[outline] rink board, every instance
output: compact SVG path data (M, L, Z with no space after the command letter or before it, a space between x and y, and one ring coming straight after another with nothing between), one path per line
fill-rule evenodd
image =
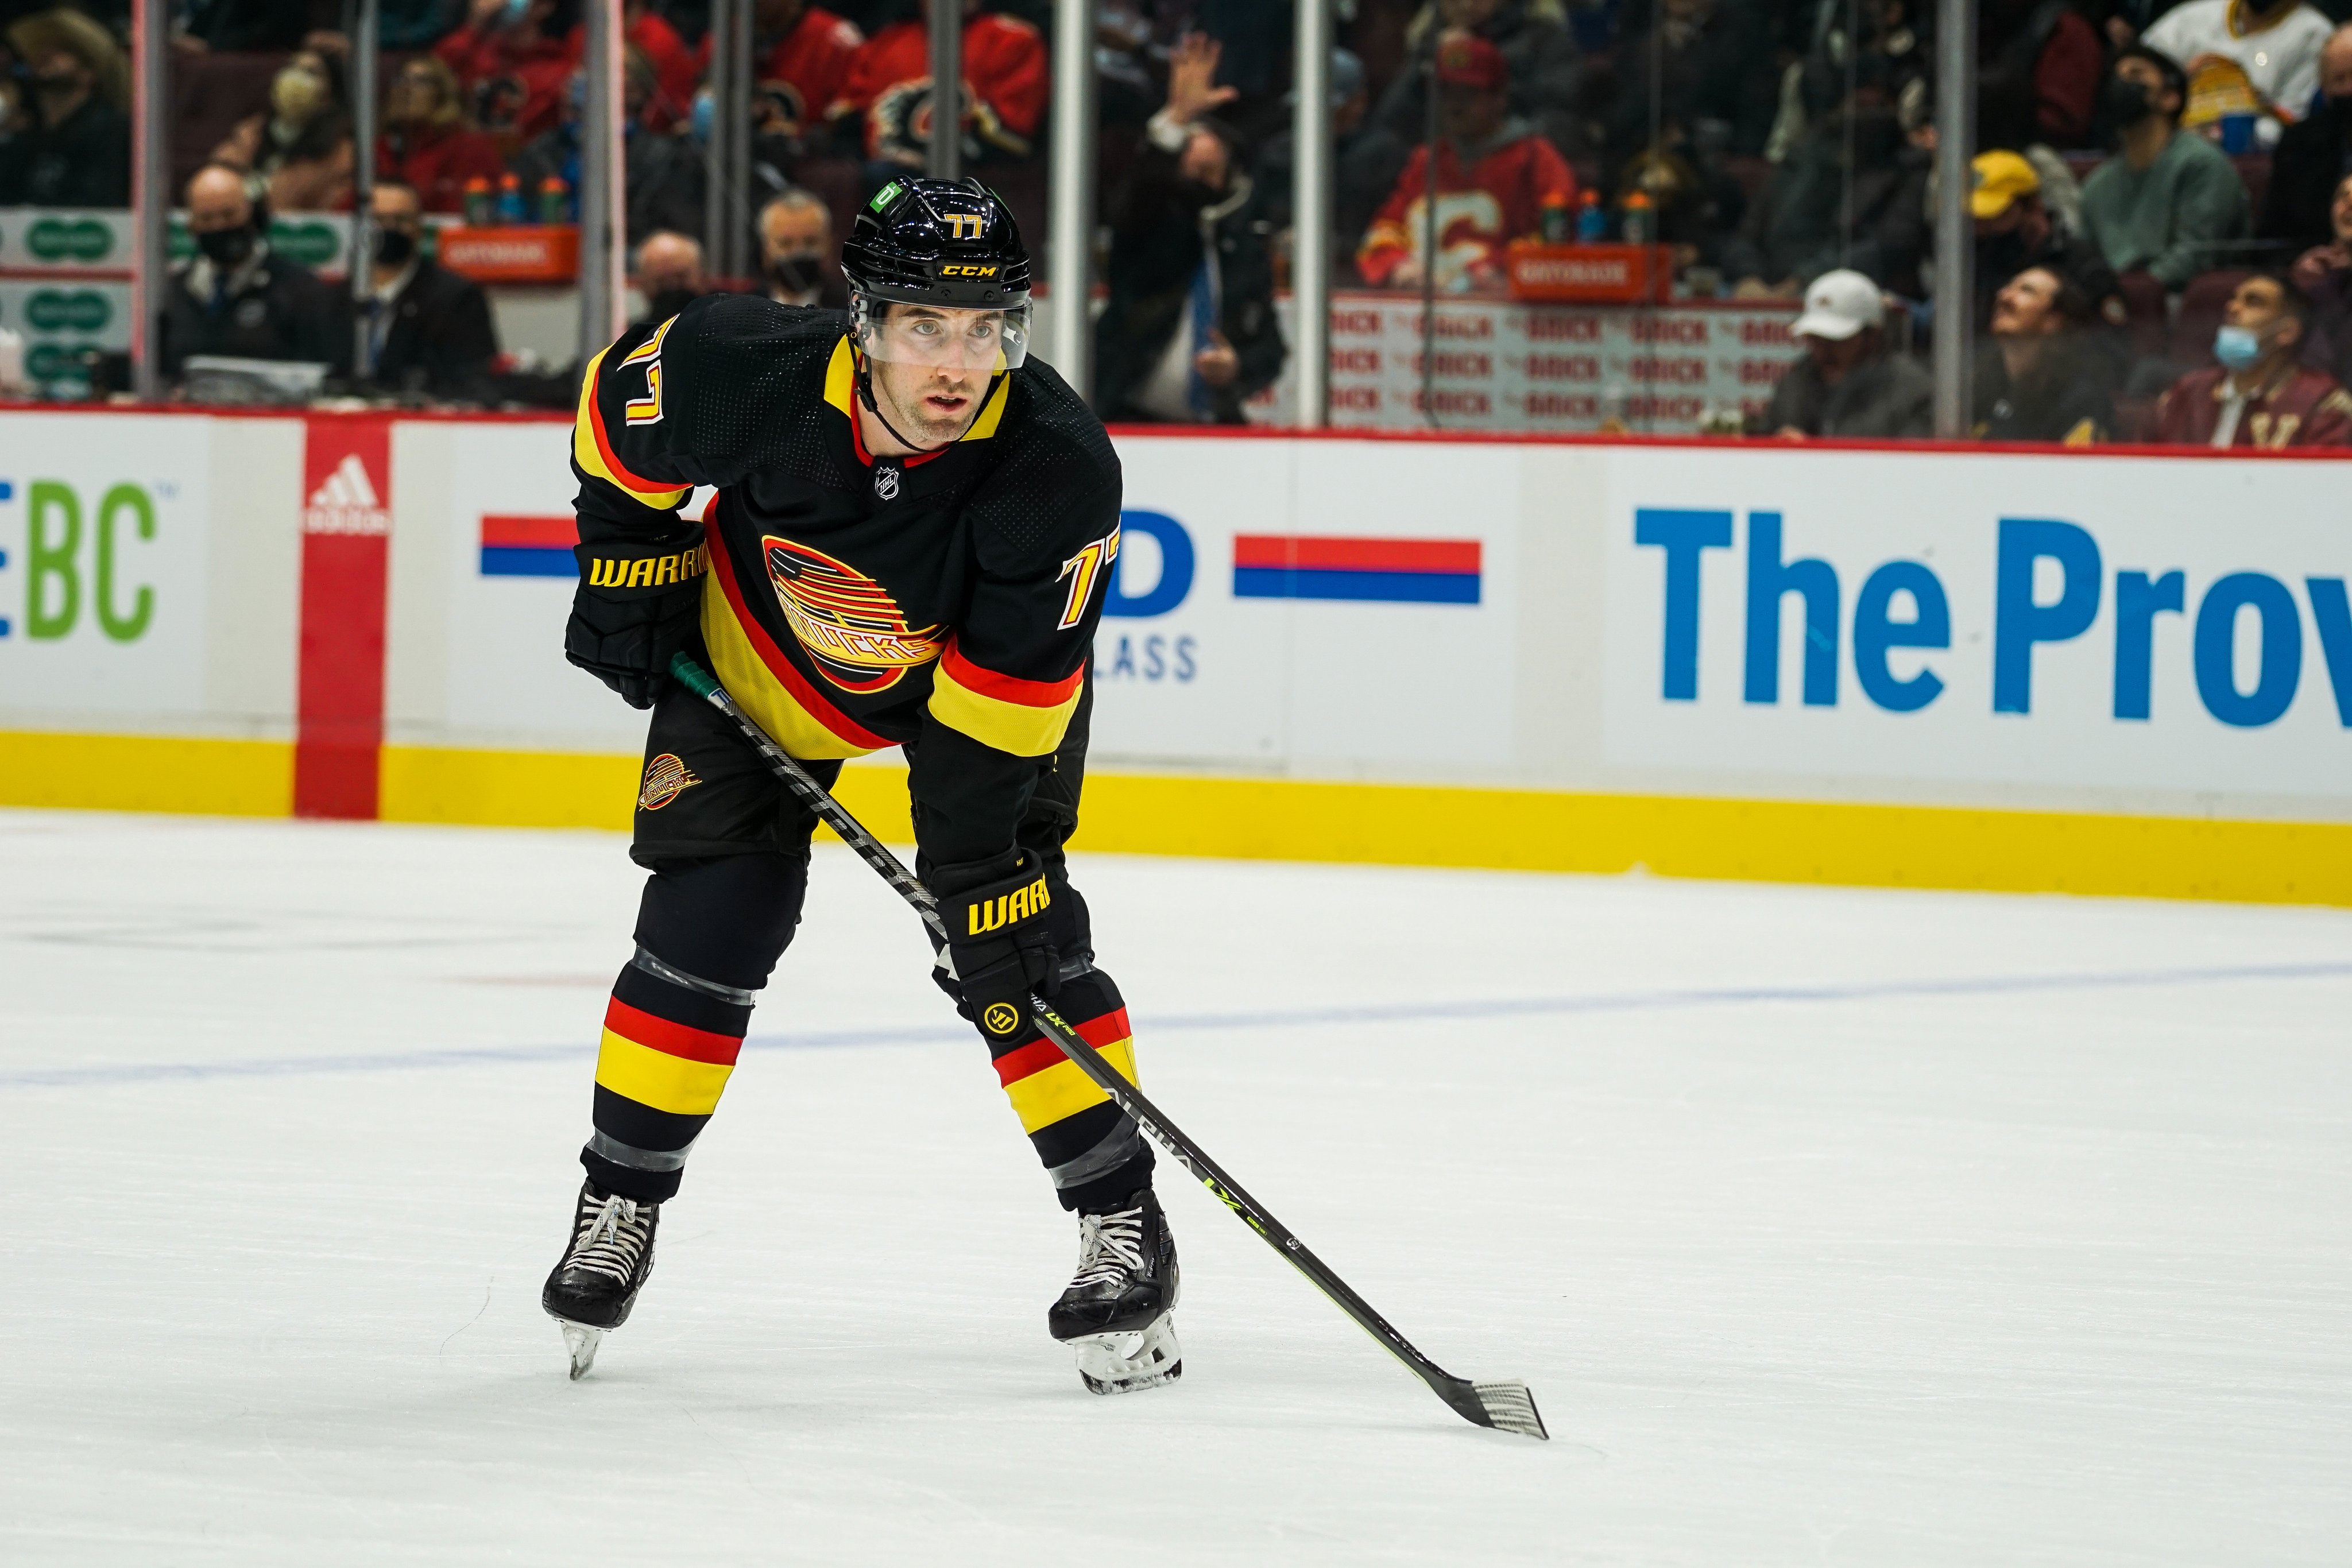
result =
M1293 437L1119 432L1127 513L1097 643L1086 845L1148 852L2352 904L2352 538L2340 528L2340 458L1759 447L1734 444ZM556 656L572 584L562 540L572 487L562 424L542 419L90 413L0 415L0 803L546 826L625 826L644 720ZM887 834L905 835L902 776L882 758L843 787Z

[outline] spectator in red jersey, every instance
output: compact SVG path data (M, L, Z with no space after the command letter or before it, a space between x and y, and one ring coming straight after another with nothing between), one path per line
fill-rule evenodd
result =
M428 213L461 212L467 182L478 177L496 184L507 170L491 138L467 124L458 81L450 67L436 57L421 57L408 61L394 79L383 104L384 131L377 141L376 162L379 176L396 180L416 191Z
M510 148L553 127L561 118L562 98L573 61L570 46L547 29L556 9L556 0L472 0L468 19L435 47L433 54L455 73L471 100L475 116L488 133L505 137Z
M2313 310L2309 299L2284 279L2267 274L2250 277L2236 289L2225 309L2213 348L2220 365L2189 372L2164 394L2158 406L2158 441L2214 447L2273 449L2352 444L2352 398L2327 371L2297 364Z
M628 0L624 9L625 42L641 52L655 72L656 89L637 114L641 123L656 131L673 131L691 114L698 79L708 60L708 38L699 54L688 49L671 23L649 8L645 0ZM568 64L576 70L585 59L586 46L585 23L574 23L566 40Z
M824 121L828 109L840 98L865 37L855 25L827 10L801 0L756 0L753 11L754 110L761 132L795 137ZM707 34L695 58L698 69L708 69L712 42Z
M1436 275L1439 287L1456 292L1501 281L1508 242L1538 233L1542 207L1554 200L1573 212L1578 195L1575 177L1554 146L1508 112L1508 73L1501 53L1484 38L1459 32L1440 41L1436 71L1442 131L1436 180L1439 228ZM1428 148L1416 148L1394 190L1375 217L1358 252L1359 271L1374 287L1420 287L1423 275L1424 204L1429 187Z
M1046 103L1049 86L1049 53L1036 27L1008 15L975 13L978 0L938 0L961 5L966 19L962 46L962 125L967 160L979 161L992 155L1026 159ZM860 50L827 117L863 116L866 155L879 163L919 170L926 166L930 131L932 87L928 69L928 18L933 0L924 0L922 18L899 21L878 31Z

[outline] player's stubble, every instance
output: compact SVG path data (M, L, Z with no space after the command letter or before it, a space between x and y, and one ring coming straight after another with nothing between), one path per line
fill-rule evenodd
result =
M925 448L942 447L960 439L977 415L989 375L982 371L889 361L872 361L871 368L874 396L888 423ZM878 433L867 428L868 447L881 451L883 443L873 439Z

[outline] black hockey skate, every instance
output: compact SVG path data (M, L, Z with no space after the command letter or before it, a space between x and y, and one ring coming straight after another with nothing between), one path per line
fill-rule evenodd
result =
M542 1290L542 1307L562 1327L574 1381L590 1370L604 1334L626 1322L637 1292L650 1272L659 1207L605 1192L584 1182L579 1197L572 1240Z
M1118 1211L1081 1217L1081 1255L1075 1278L1049 1312L1049 1332L1076 1350L1082 1380L1091 1392L1101 1395L1135 1391L1174 1381L1181 1375L1181 1354L1170 1315L1179 1298L1180 1272L1173 1241L1154 1193L1148 1186L1132 1195Z

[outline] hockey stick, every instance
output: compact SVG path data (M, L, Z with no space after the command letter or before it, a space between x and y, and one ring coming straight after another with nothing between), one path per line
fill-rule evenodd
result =
M1463 1417L1475 1425L1545 1439L1549 1437L1527 1385L1517 1381L1476 1383L1450 1375L1425 1357L1173 1124L1042 998L1033 994L1027 1001L1039 1030L1186 1171ZM742 710L709 671L682 652L671 660L669 674L728 716L779 777L911 905L943 943L948 936L932 896L906 867Z

